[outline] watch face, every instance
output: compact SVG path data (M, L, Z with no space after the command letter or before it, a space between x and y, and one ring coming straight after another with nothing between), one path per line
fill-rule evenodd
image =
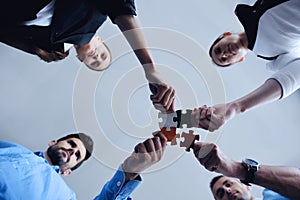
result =
M251 159L245 159L245 161L244 162L249 165L258 165L258 162Z

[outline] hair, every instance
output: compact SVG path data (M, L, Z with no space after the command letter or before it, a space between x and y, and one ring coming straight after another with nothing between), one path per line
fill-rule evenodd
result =
M212 59L213 63L217 65L218 66L223 67L227 67L231 65L233 64L221 65L217 64L212 57L212 51L214 46L221 40L226 36L223 34L221 34L212 44L209 50L209 55Z
M224 175L219 175L217 176L216 176L212 179L210 183L210 187L211 191L212 191L215 184L220 178L224 177Z
M85 161L90 158L91 155L93 151L94 142L93 142L92 138L84 133L72 133L74 134L69 134L65 136L58 139L57 142L58 142L69 139L70 138L76 138L81 140L84 145L86 149L86 155L84 159L76 165L70 169L73 171L79 167Z

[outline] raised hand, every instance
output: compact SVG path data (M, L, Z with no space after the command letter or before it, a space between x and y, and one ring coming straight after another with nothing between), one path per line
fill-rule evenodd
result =
M149 83L149 87L152 93L150 97L151 100L155 108L160 111L166 113L170 112L174 112L174 110L175 90L164 81L158 72L151 72L153 73L148 73L146 77L147 77Z
M37 48L35 52L36 52L36 55L46 62L58 61L63 59L67 57L69 54L69 50L63 53L58 51L53 51L49 52L39 48Z
M164 151L166 147L167 141L166 137L160 132L156 132L154 137L148 139L143 142L140 143L135 146L134 151L123 163L123 168L124 172L128 174L129 173L137 174L143 171L159 161L160 161L163 155Z
M229 120L235 116L236 114L236 106L233 104L219 104L211 107L207 107L206 105L194 109L191 115L193 126L196 127L202 128L206 130L208 130L212 132L219 129L222 126Z
M235 176L237 171L238 167L240 167L240 164L226 156L218 147L216 144L212 143L200 142L196 142L193 148L194 154L199 163L204 166L207 170L216 172L221 173L226 176Z

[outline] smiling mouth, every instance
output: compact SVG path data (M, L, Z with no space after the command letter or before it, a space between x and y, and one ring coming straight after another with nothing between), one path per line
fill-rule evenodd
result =
M230 194L230 199L234 200L236 198L236 194L239 192L234 192Z

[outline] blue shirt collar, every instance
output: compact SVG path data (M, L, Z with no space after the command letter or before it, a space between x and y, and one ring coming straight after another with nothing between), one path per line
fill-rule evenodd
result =
M34 154L44 159L45 163L49 164L49 162L45 159L44 152L37 151L35 152L34 153ZM60 173L60 167L57 165L52 165L51 167L58 173Z

